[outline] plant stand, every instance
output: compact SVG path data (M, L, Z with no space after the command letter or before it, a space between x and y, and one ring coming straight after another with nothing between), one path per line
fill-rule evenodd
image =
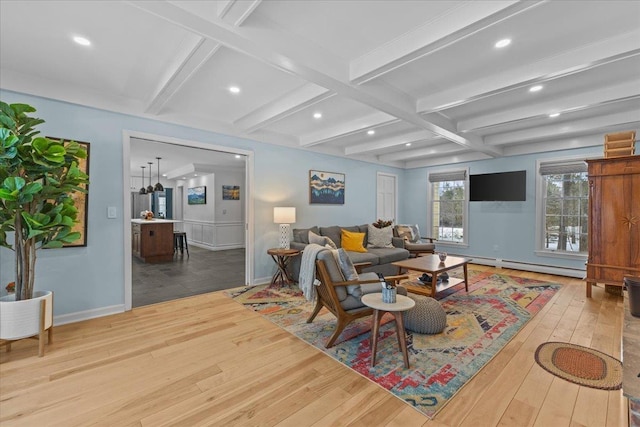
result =
M39 342L39 357L44 357L45 334L49 344L53 342L53 292L49 291L36 291L32 299L19 301L15 301L13 296L7 296L0 298L0 346L6 346L7 352L11 351L11 346L12 342L26 338L37 338Z

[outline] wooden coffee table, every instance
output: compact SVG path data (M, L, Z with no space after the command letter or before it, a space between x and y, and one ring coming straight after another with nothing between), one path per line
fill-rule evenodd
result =
M468 258L449 256L442 263L437 255L433 254L391 263L398 267L400 272L404 270L412 270L431 274L432 279L430 284L420 285L406 282L401 284L411 293L429 296L435 298L436 294L460 283L464 282L466 291L468 292L468 281L467 264L472 260ZM450 277L447 281L437 281L438 275L446 271L456 268L462 266L464 274L464 280Z

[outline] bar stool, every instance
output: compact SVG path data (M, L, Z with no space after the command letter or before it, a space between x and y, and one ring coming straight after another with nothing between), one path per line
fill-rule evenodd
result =
M182 231L175 231L173 232L174 238L174 252L177 252L179 248L182 255L184 252L185 247L189 258L189 252L186 234L186 232Z

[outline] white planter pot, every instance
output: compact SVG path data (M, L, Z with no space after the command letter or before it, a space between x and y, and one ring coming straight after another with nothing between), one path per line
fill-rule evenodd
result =
M53 318L53 292L49 291L35 291L32 299L27 300L15 301L15 295L10 295L0 298L0 339L11 341L29 337L36 335L40 335L40 356L43 356L44 340L44 332L49 329L49 341L51 343Z

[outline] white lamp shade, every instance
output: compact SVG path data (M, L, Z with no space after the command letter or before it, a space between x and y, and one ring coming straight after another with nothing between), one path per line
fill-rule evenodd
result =
M288 224L295 223L296 219L296 207L274 207L274 223L281 224Z

